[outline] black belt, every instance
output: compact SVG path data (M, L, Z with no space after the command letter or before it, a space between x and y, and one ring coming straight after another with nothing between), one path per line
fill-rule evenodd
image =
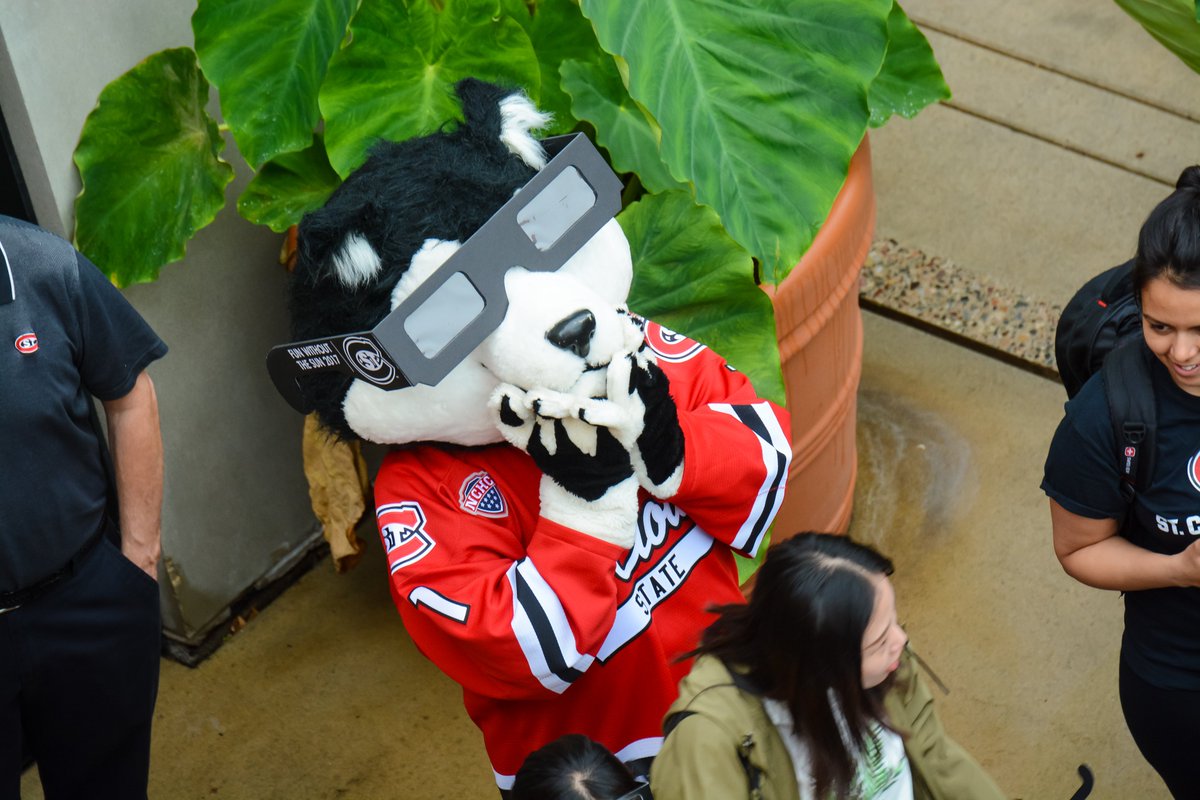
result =
M100 527L76 552L63 567L47 576L31 586L8 592L0 592L0 613L13 610L32 601L46 592L59 583L74 575L80 564L105 534L109 527L110 521L106 516Z

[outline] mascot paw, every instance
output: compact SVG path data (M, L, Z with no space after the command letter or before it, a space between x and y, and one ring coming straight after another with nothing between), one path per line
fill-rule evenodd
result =
M490 403L498 429L507 441L527 453L544 474L541 487L542 516L569 527L625 547L631 546L636 519L638 482L634 477L630 454L608 428L594 425L587 421L586 408L595 401L543 390L525 391L506 383L495 390Z
M621 425L612 428L619 441L629 450L636 475L642 487L660 499L667 499L677 492L683 476L684 439L675 404L669 392L669 380L657 365L651 351L644 346L636 351L613 359L608 368L607 402L620 407L621 413L608 412L608 418L621 418Z

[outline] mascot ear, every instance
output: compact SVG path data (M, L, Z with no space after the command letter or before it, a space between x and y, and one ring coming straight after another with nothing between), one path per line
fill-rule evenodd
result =
M350 291L373 282L382 265L379 254L368 238L366 231L380 230L378 224L385 214L374 201L365 200L356 205L332 203L305 215L302 225L302 235L299 240L298 265L305 265L309 280L321 280L332 276Z
M553 116L539 110L523 92L486 83L473 78L468 78L457 83L455 88L461 102L468 136L476 140L485 140L490 147L498 142L510 153L516 155L531 168L540 170L547 163L546 155L539 141L533 137L531 131L547 127Z

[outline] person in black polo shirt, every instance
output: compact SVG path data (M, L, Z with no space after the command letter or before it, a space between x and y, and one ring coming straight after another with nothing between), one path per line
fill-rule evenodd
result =
M17 799L24 752L36 758L46 798L145 798L147 792L151 720L157 692L161 626L157 584L162 486L162 448L155 391L145 367L166 353L166 345L92 263L63 240L35 226L0 215L0 800ZM100 435L93 397L101 401L107 425L108 451Z

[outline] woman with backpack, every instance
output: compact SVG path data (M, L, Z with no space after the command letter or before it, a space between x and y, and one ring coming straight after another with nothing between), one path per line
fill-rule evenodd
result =
M1069 403L1049 449L1042 489L1049 495L1055 552L1065 572L1086 585L1125 593L1125 624L1119 672L1120 701L1129 730L1140 751L1177 798L1200 798L1200 773L1195 766L1195 734L1200 728L1200 431L1200 165L1183 171L1173 192L1152 211L1140 231L1132 278L1134 295L1140 306L1142 336L1129 345L1137 349L1145 366L1139 384L1151 387L1157 421L1149 427L1154 439L1145 443L1135 429L1126 441L1121 441L1109 409L1118 396L1130 393L1109 365L1093 376ZM1141 459L1142 470L1131 469Z
M651 769L651 784L656 800L752 799L795 800L818 798L1000 800L1002 793L972 758L944 735L924 683L916 679L906 646L908 638L897 622L891 563L877 552L844 536L807 533L774 544L757 574L749 603L716 608L718 619L704 632L691 673L680 683L680 697L669 709L664 724L665 742Z

